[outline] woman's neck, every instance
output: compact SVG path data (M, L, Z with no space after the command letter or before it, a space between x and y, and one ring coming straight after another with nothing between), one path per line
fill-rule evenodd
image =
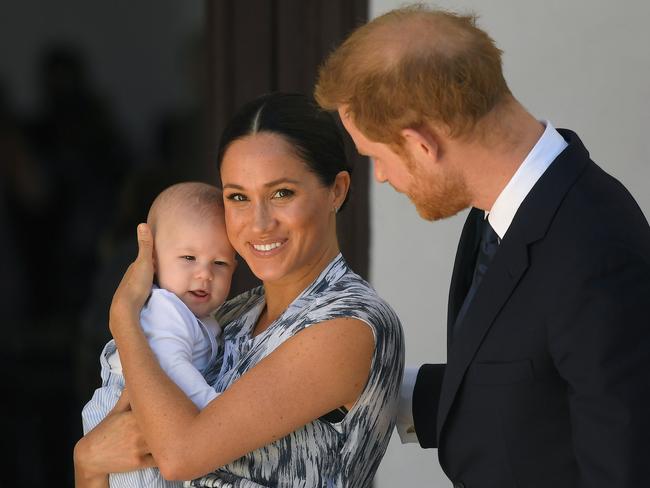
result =
M338 245L325 250L313 261L291 275L277 281L263 283L265 296L265 307L260 316L257 324L255 328L254 335L261 333L283 313L289 306L321 273L339 253Z

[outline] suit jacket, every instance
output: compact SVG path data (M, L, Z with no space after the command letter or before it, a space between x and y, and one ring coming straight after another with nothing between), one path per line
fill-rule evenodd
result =
M538 181L521 204L448 350L448 365L424 365L419 371L413 397L413 412L418 440L423 447L438 447L440 464L456 486L470 488L570 488L610 488L650 486L650 228L638 205L623 186L592 162L578 137L570 131L559 130L569 144ZM448 336L470 285L479 240L478 223L484 213L474 208L467 218L457 252L449 297Z

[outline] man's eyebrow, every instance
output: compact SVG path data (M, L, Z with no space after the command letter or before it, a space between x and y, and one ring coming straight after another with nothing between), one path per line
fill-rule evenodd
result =
M297 180L286 178L281 178L265 183L264 186L267 187L273 187L284 183L297 184L301 183ZM234 183L228 183L223 185L223 189L233 189L242 190L246 189L242 186Z

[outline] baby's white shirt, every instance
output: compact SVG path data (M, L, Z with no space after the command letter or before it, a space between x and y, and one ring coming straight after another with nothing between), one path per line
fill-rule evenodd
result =
M209 316L198 319L176 295L162 288L154 287L140 317L141 325L150 345L162 368L175 383L180 387L200 410L218 395L206 381L203 375L213 364L216 359L217 347L216 339L222 330L216 320ZM107 359L113 373L122 374L122 369L118 351Z

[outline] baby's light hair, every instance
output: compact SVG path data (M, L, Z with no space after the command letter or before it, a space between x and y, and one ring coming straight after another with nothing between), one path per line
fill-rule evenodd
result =
M201 218L219 217L223 217L224 208L222 191L215 186L200 182L183 182L172 185L161 192L155 199L150 208L147 219L147 221L155 235L157 224L162 215L168 215L180 211L188 212Z

